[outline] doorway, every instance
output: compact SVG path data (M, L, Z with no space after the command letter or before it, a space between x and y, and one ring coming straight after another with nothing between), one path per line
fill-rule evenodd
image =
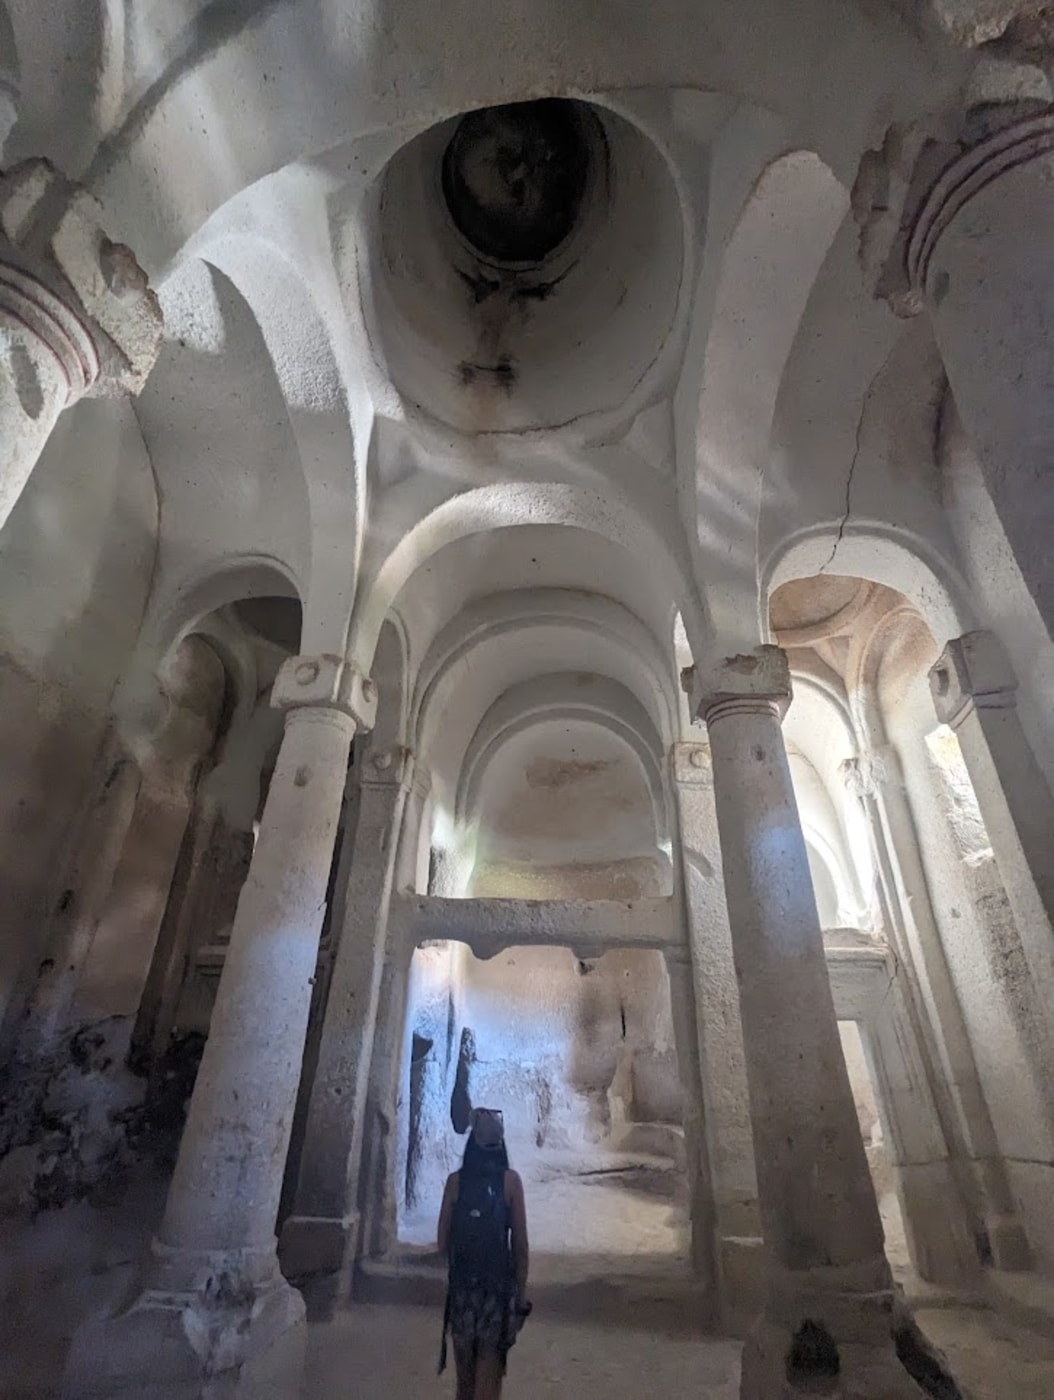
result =
M424 944L414 952L404 1035L396 1174L399 1242L425 1250L434 1245L436 1217L446 1175L459 1165L471 1107L502 1109L511 1164L523 1175L528 1202L534 1278L542 1282L548 1273L564 1282L595 1276L688 1273L689 1233L682 1088L673 1032L668 973L661 952L619 949L585 961L561 946L513 947L489 960L478 960L463 943Z

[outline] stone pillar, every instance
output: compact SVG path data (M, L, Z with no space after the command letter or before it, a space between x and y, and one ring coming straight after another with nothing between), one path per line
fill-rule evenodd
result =
M225 671L216 651L200 636L189 636L166 660L158 671L160 711L158 726L132 742L142 776L136 803L111 890L85 958L75 996L72 1019L83 1024L109 1015L123 1018L127 1046L148 978L202 768L215 746L225 690Z
M955 730L1017 927L1023 951L1033 979L1041 1045L1037 1046L1046 1083L1054 1083L1054 927L1054 797L1035 759L1015 709L1016 682L1006 655L993 634L979 630L950 642L929 673L937 718Z
M180 854L153 962L142 997L133 1038L134 1053L143 1062L154 1066L167 1050L173 1032L181 1028L182 1004L186 1001L188 984L195 975L195 962L204 947L216 944L218 937L232 925L239 896L250 868L253 843L252 832L233 828L220 804L212 796L199 796L200 800Z
M705 1289L708 1320L719 1324L722 1319L721 1282L715 1248L718 1236L705 1130L705 1108L699 1057L699 1044L692 967L687 949L668 949L664 955L670 992L671 1015L683 1100L683 1121L689 1200L690 1256L693 1272Z
M909 985L900 998L904 1017L913 1034L948 1154L943 1208L957 1219L941 1254L929 1249L924 1256L940 1266L939 1274L926 1269L922 1250L914 1261L923 1278L947 1284L963 1284L988 1254L998 1269L1029 1269L1032 1257L1024 1230L1016 1211L962 1011L933 911L916 828L897 756L889 744L882 742L843 764L843 779L862 805L875 862L884 921L896 955L908 973ZM878 717L862 713L857 722L868 732L879 723ZM964 1227L972 1241L970 1252L962 1248Z
M910 1259L921 1279L963 1290L978 1283L978 1258L958 1179L950 1161L942 1122L923 1053L905 972L894 964L888 989L875 1016L860 1028L875 1086L891 1161L894 1167Z
M966 121L964 139L954 143L899 141L902 154L866 158L854 194L854 207L865 228L862 252L877 294L888 299L900 315L925 310L931 320L958 411L977 454L986 485L1027 586L1049 630L1054 636L1054 573L1049 564L1050 539L1054 536L1054 495L1051 456L1054 446L1054 397L1049 370L1054 299L1054 108L1033 101L993 104L991 91L976 95L985 100ZM1007 64L1008 83L1021 82ZM910 146L919 156L911 168Z
M1054 866L1051 858L1054 827L1054 798L1028 743L1015 708L1016 681L1004 651L991 632L971 632L950 643L930 671L931 690L938 719L955 730L1036 985L1048 1006L1054 1006Z
M397 1187L399 1082L402 1065L402 1049L414 942L403 923L390 917L388 921L367 1092L359 1205L363 1217L360 1229L360 1255L367 1258L381 1258L397 1246ZM427 890L427 849L422 842L422 824L427 818L431 780L429 772L417 761L412 787L406 798L397 855L395 889L404 894Z
M61 411L82 396L137 394L142 387L159 353L162 328L161 309L130 249L110 241L101 228L102 209L88 192L65 178L48 161L33 158L0 175L0 528L18 499Z
M36 1135L35 1123L58 1057L67 1064L65 1037L77 984L107 903L134 812L141 781L140 769L116 734L110 730L95 768L91 793L69 837L67 863L56 873L55 896L49 915L44 960L18 1025L13 1047L4 1067L1 1097L4 1105L0 1135L0 1154Z
M694 1005L713 1211L715 1269L721 1324L730 1332L740 1333L760 1309L763 1299L764 1266L743 1039L713 788L713 769L709 743L701 740L673 745L669 758L677 807L687 931L694 996Z
M275 1223L300 1073L327 886L352 737L373 724L375 687L336 656L290 658L275 681L271 703L286 711L285 729L249 873L240 897L210 1029L164 1214L138 1298L113 1319L89 1321L73 1341L63 1389L65 1400L149 1394L149 1382L163 1374L172 1400L201 1396L206 1384L241 1397L298 1392L303 1359L304 1301L280 1276L276 1252Z
M879 1400L921 1395L898 1359L893 1334L893 1288L883 1249L883 1233L840 1042L810 873L780 723L791 694L787 656L775 646L765 646L688 675L694 710L705 718L709 732L723 867L740 1001L768 1279L766 1308L743 1349L742 1400L785 1400L826 1387Z
M337 1275L337 1297L349 1297L359 1238L359 1182L367 1089L398 844L406 796L413 778L413 757L407 749L368 752L362 767L357 817L343 923L335 954L307 1117L293 1210L282 1229L280 1253L284 1272L291 1277L323 1273Z

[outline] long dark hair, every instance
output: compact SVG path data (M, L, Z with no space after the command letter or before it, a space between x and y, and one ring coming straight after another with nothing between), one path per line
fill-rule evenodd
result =
M510 1169L508 1154L504 1140L496 1148L483 1148L476 1142L474 1133L470 1132L466 1144L461 1167L461 1171L467 1175L481 1175L503 1173Z

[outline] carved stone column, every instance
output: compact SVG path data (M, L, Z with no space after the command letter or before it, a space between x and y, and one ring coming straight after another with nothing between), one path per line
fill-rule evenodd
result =
M1054 865L1051 858L1054 827L1054 798L1030 748L1015 708L1016 682L1008 660L994 635L980 630L950 642L929 673L937 717L956 731L978 804L1014 917L1024 955L1034 982L1035 1032L1029 1036L1046 1084L1054 1083L1054 904Z
M924 1279L959 1286L975 1275L980 1259L988 1254L999 1269L1020 1270L1031 1266L1031 1252L1013 1201L963 1015L933 911L914 820L896 754L890 745L881 743L842 764L844 782L861 804L875 861L884 920L895 954L909 974L909 987L902 996L902 1010L920 1050L948 1158L924 1164L918 1154L901 1166L906 1198L914 1177L918 1187L910 1191L930 1222L936 1210L946 1221L942 1249L913 1260ZM857 719L867 730L879 722L864 715Z
M286 712L285 730L246 884L242 891L206 1045L162 1222L138 1298L114 1319L90 1319L72 1345L62 1393L67 1400L149 1394L149 1379L164 1373L173 1400L200 1396L206 1384L222 1384L237 1397L297 1392L303 1362L304 1304L279 1274L275 1226L303 1053L329 874L352 737L374 723L376 687L335 656L291 658L275 680L272 703Z
M414 942L403 921L388 919L367 1092L360 1181L360 1256L378 1259L396 1248L398 1203L396 1181L401 1061ZM396 863L395 890L406 893L427 890L427 848L422 829L427 818L431 785L431 774L417 760L411 788L405 802Z
M713 1214L714 1279L719 1295L717 1310L726 1329L737 1333L755 1316L763 1300L764 1266L742 1029L715 809L712 760L708 741L679 743L671 748L670 763L678 814L687 931L693 990Z
M0 176L0 528L23 490L61 411L81 397L139 393L157 357L163 327L160 307L130 249L108 239L101 226L102 209L87 191L65 178L45 159L24 161Z
M955 730L1036 984L1047 996L1047 1005L1054 1005L1054 864L1051 859L1054 824L1054 795L1039 768L1023 730L1015 706L1016 680L1004 651L992 633L972 632L950 643L929 673L937 717Z
M894 1339L892 1279L883 1250L883 1233L843 1056L808 863L780 722L792 694L786 655L776 647L764 646L687 675L694 711L706 719L713 761L715 798L743 1029L768 1283L765 1310L743 1348L742 1400L787 1400L824 1386L881 1400L902 1400L922 1394L898 1360Z
M721 1281L718 1269L716 1216L705 1130L705 1103L699 1056L699 1043L693 973L689 951L683 948L665 950L664 958L669 986L672 1027L683 1097L683 1122L689 1205L690 1255L693 1271L705 1290L705 1303L708 1319L720 1323L722 1319Z
M1054 388L1050 370L1054 313L1054 108L1032 101L995 105L989 92L967 124L958 142L936 142L893 132L881 157L872 152L864 161L854 194L854 207L863 226L862 253L876 292L904 316L925 310L931 320L959 414L976 451L990 496L1027 586L1050 632L1054 633L1054 573L1049 564L1050 539L1054 536Z
M38 1111L50 1077L63 1071L69 1063L69 1037L95 1023L106 1025L107 1053L117 1064L123 1063L172 882L172 878L202 764L215 743L224 689L224 669L212 648L200 637L190 636L167 659L156 676L154 723L132 735L118 723L110 733L97 772L97 788L69 842L70 860L56 883L61 892L51 920L45 959L26 1012L5 1088L8 1130L20 1134Z
M413 757L407 749L367 752L360 776L360 792L343 927L337 944L308 1111L293 1212L283 1225L280 1250L284 1271L291 1276L323 1273L338 1274L337 1296L348 1297L359 1243L359 1184L367 1089L398 844L406 796L412 783Z

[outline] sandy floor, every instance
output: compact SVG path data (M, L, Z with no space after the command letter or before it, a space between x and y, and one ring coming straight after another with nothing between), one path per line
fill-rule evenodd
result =
M738 1400L739 1345L723 1339L668 1335L574 1323L536 1313L511 1356L504 1400L537 1400L558 1396L584 1400L665 1400ZM429 1309L369 1306L355 1309L313 1331L306 1396L314 1400L396 1400L453 1394L453 1377L436 1378L437 1319ZM930 1310L919 1316L926 1330L950 1356L957 1379L972 1400L1050 1400L1054 1393L1054 1340L1026 1334L987 1314L956 1310Z
M668 1336L568 1323L558 1318L534 1315L511 1354L503 1400L541 1400L545 1397L571 1397L575 1400L640 1400L644 1397L684 1397L733 1400L738 1396L738 1345L730 1341ZM313 1340L306 1393L313 1400L400 1400L404 1397L438 1397L453 1393L453 1375L437 1378L438 1316L424 1308L364 1307L345 1314L318 1330Z
M605 1153L587 1157L569 1153L526 1162L522 1170L528 1209L528 1225L536 1279L565 1282L576 1281L594 1274L593 1261L602 1260L621 1274L687 1274L689 1237L684 1174L662 1159L635 1154ZM422 1248L435 1243L436 1210L425 1210L406 1222L401 1233L403 1242Z
M511 1357L505 1400L538 1400L559 1396L582 1400L738 1400L738 1346L734 1341L700 1335L692 1327L690 1306L627 1307L618 1289L599 1281L616 1273L629 1277L631 1296L650 1291L631 1279L644 1270L668 1277L683 1275L683 1210L661 1182L601 1177L589 1180L534 1182L534 1191L556 1188L554 1220L578 1217L572 1253L559 1253L560 1239L548 1236L544 1210L536 1226L537 1308ZM5 1230L0 1249L0 1397L4 1400L54 1400L69 1336L86 1312L105 1306L128 1282L146 1222L157 1212L156 1191L122 1210L95 1211L83 1206L41 1217L34 1225ZM437 1308L358 1305L310 1328L308 1377L301 1395L287 1400L436 1400L453 1394L453 1376L435 1377L440 1321ZM989 1312L930 1308L918 1315L923 1327L950 1358L953 1370L971 1400L1051 1400L1054 1395L1054 1338L1023 1331ZM598 1245L610 1246L615 1223L647 1248L637 1256L608 1257L605 1276Z

